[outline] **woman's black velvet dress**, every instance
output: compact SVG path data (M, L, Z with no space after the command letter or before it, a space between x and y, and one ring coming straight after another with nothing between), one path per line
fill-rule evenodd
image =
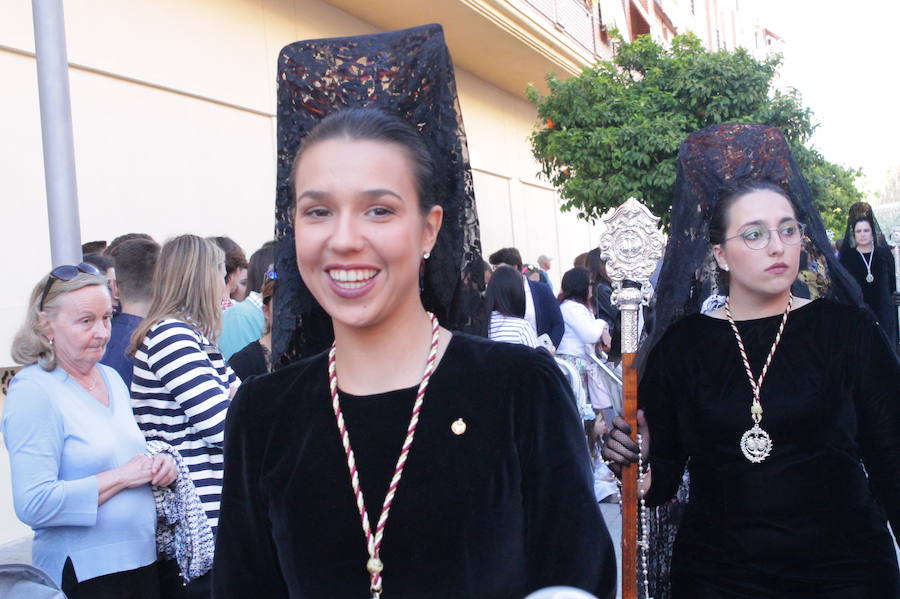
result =
M752 426L750 409L753 393L728 321L700 315L688 316L671 327L651 353L639 391L650 429L652 480L648 501L655 505L673 496L686 463L690 473L690 501L673 548L671 582L674 599L782 598L787 599L896 599L900 594L894 546L886 525L886 515L897 531L900 524L900 367L870 317L857 309L821 299L792 311L762 388L763 427L774 441L771 455L760 464L750 463L738 447L742 434ZM738 323L755 377L759 375L780 324L781 315Z
M541 350L454 334L427 390L415 439L389 516L382 547L384 599L471 598L521 598L537 588L556 585L578 586L604 598L615 593L615 557L594 494L586 443L571 394L551 357ZM360 599L370 597L364 538L330 398L325 353L243 383L230 408L226 428L224 483L213 577L215 598ZM342 408L360 473L360 480L373 531L406 433L416 387L363 397L340 394ZM461 417L467 425L464 434L454 435L450 425Z
M865 280L868 273L863 257L856 248L847 248L840 253L840 262L847 269L857 282L862 290L865 302L872 310L890 340L896 345L898 341L898 317L897 308L893 302L892 295L896 288L896 280L893 256L886 247L875 246L873 257L869 252L864 254L867 261L871 256L871 270L874 280L870 283Z

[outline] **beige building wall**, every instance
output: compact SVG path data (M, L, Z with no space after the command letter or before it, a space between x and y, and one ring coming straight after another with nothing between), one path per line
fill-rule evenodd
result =
M249 253L272 236L275 169L275 88L277 52L283 45L302 39L377 32L378 28L320 0L80 0L65 3L68 51L82 240L109 239L126 232L146 232L161 240L180 233L232 236ZM518 246L527 262L544 253L554 258L553 278L557 283L576 255L596 245L598 229L570 214L560 214L555 191L540 179L527 140L537 115L524 96L491 84L490 78L458 69L457 80L471 157L485 255L505 245ZM50 259L30 0L4 0L0 15L0 77L4 90L0 113L0 191L3 213L0 223L0 248L8 260L7 283L0 297L0 367L12 365L8 347L22 318L29 290L50 267ZM0 451L0 544L28 532L13 514L5 449Z

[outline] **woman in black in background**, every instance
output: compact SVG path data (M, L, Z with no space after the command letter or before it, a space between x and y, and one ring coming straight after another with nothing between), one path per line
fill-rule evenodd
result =
M888 337L896 348L898 340L897 302L895 268L894 260L870 205L864 202L858 202L850 208L846 233L839 255L841 264L847 269L861 288L865 302L872 310Z
M900 366L884 335L863 305L857 288L833 257L808 187L798 171L784 137L777 129L756 125L725 124L695 132L681 145L669 242L657 292L657 327L640 350L639 424L651 468L644 490L648 505L662 505L675 494L686 465L690 476L690 499L672 549L671 596L675 599L896 599L900 594L896 557L886 521L900 526ZM728 290L727 303L707 316L697 312L704 298L689 295L693 280L711 250ZM792 296L790 288L797 276L802 249L827 263L829 293L813 302ZM619 464L637 460L637 445L626 436L629 426L620 418L603 454Z

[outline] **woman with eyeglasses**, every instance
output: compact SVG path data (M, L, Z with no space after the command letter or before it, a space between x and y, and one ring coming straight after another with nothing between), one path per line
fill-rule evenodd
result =
M14 360L25 367L12 379L2 419L2 433L10 458L14 505L18 518L34 529L33 562L60 585L68 597L156 598L159 592L156 565L156 510L151 485L168 486L177 479L177 468L170 457L160 454L152 458L145 455L145 441L132 415L128 390L116 371L99 363L110 335L111 299L106 277L90 264L58 266L32 290L25 321L15 337L11 351Z
M657 289L656 327L640 349L639 428L641 447L627 436L631 428L619 418L602 454L618 465L640 461L646 470L642 488L647 506L664 505L675 496L686 466L689 476L689 499L672 549L669 581L664 580L665 565L650 567L654 596L668 596L664 588L671 581L671 598L896 599L900 594L897 562L887 522L900 526L900 366L846 271L833 256L808 186L799 173L786 140L777 128L729 123L698 131L682 143L667 253ZM725 305L706 315L698 312L704 298L692 292L710 253L718 268L720 289L727 288ZM792 296L791 287L798 275L802 250L817 264L826 265L824 283L813 302ZM668 549L666 538L651 541L652 549Z

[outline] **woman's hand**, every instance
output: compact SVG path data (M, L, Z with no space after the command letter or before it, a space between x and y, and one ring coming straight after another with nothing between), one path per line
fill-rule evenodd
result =
M602 334L599 344L602 351L606 353L610 352L612 340L608 326L606 328Z
M178 471L176 463L170 456L163 453L153 455L151 467L152 478L149 483L155 486L166 487L172 484L178 478Z
M118 475L123 488L134 488L149 483L152 478L152 458L143 454L135 456L125 464L115 469L114 472Z
M606 441L601 451L602 457L610 462L609 466L617 475L621 474L622 467L631 464L638 463L638 443L631 438L632 428L623 418L617 416L612 423L613 428ZM643 411L638 409L637 416L638 430L642 437L641 459L646 462L650 440L649 432Z

